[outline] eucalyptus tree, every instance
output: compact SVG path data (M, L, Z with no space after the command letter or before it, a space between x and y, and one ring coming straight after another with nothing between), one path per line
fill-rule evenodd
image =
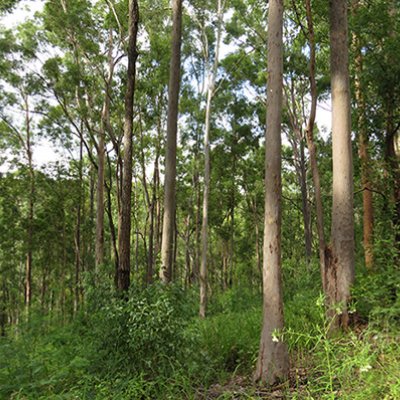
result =
M207 304L207 263L208 241L208 217L210 185L210 172L211 168L210 149L211 110L213 100L215 93L218 68L220 60L219 56L222 37L223 21L225 9L225 0L218 0L216 13L217 23L217 30L215 40L214 59L210 61L210 51L204 25L203 27L202 40L204 59L206 66L206 92L207 96L205 110L204 143L204 181L203 196L202 217L201 240L200 286L200 308L199 313L201 317L205 317Z
M125 95L124 129L123 144L123 160L122 183L121 211L119 216L118 235L119 262L116 279L117 288L124 291L128 290L130 283L131 227L131 205L132 183L132 169L133 125L133 111L136 73L136 60L138 55L137 46L137 38L139 19L139 9L137 0L129 0L128 19L128 56L127 83Z
M371 158L370 156L371 148L368 130L367 109L366 105L367 91L366 83L364 81L364 58L362 48L364 45L365 36L357 23L357 19L361 19L359 14L363 15L363 9L360 14L360 9L363 5L360 1L356 1L353 5L351 14L353 22L352 37L352 49L354 53L354 90L357 107L357 113L356 118L358 138L358 147L361 164L361 176L363 207L363 240L365 264L367 269L373 269L373 241L374 219L372 176Z
M334 318L333 327L339 325L347 327L349 320L348 310L347 306L350 298L350 292L351 286L354 281L354 222L353 199L353 174L351 134L350 96L348 61L348 36L347 1L330 1L330 44L331 54L330 58L331 72L332 104L332 133L333 187L332 224L331 230L332 248L332 257L326 271L326 289L329 312ZM334 306L340 303L341 315L335 316Z
M263 321L258 359L254 379L271 385L287 377L289 370L289 362L287 348L280 335L284 325L281 267L281 128L283 85L282 79L283 69L283 1L279 0L274 0L269 2L268 23L268 71L267 94L267 115L265 139L266 150L265 155L265 199L263 261Z
M178 125L178 107L180 80L181 46L182 16L182 0L172 0L173 20L173 29L172 36L170 74L169 82L168 105L167 135L166 150L166 164L165 179L164 202L163 233L161 254L162 262L160 273L161 281L166 282L171 281L173 257L173 246L175 225L176 207L175 201L176 195L175 191L176 169L177 123Z

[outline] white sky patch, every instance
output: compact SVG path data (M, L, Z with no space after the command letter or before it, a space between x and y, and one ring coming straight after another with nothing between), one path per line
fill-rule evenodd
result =
M60 161L60 155L55 148L49 141L45 140L40 140L34 145L33 158L34 164L38 166L52 162Z
M316 122L323 138L326 140L329 135L330 135L331 131L332 120L331 99L329 99L318 103L316 113Z
M32 18L35 13L42 10L45 2L40 0L22 0L11 14L8 14L0 18L0 23L8 28L13 28L28 19Z

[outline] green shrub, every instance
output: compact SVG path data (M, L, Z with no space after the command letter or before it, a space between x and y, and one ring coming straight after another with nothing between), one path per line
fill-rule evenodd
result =
M158 374L168 375L172 369L171 365L182 360L186 339L184 333L187 322L187 318L183 291L175 287L163 287L155 285L145 289L132 288L127 299L113 295L109 300L93 317L93 340L97 342L97 353L100 358L96 363L103 366L102 371L123 369L133 373L154 376Z

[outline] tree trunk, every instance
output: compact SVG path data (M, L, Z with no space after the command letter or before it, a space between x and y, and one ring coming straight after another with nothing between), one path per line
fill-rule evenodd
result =
M354 240L353 175L351 135L350 97L348 65L347 0L330 0L330 29L332 108L332 142L333 176L332 223L331 231L332 241L332 261L329 265L327 273L328 315L334 317L332 328L339 326L347 327L348 323L347 305L350 298L350 289L354 279ZM335 312L335 306L339 302L342 313L336 317Z
M104 215L105 211L104 200L105 172L105 134L110 116L109 117L110 103L109 85L107 83L101 118L101 127L98 134L98 159L96 205L96 233L95 256L96 271L103 264L104 260ZM112 66L112 46L109 42L109 64L111 64L109 68L109 74L111 74ZM110 36L112 42L112 32Z
M98 272L99 267L103 264L104 260L104 190L104 181L105 159L105 133L102 127L99 132L98 155L98 167L96 201L96 235L95 254L95 258L96 272ZM103 110L103 116L105 111Z
M167 283L171 281L172 275L174 233L176 201L176 159L177 137L178 109L179 96L180 76L181 42L182 20L182 0L172 0L173 20L172 42L169 85L167 131L165 180L164 201L163 230L161 253L161 261L160 278L163 283Z
M373 266L373 214L373 202L371 178L369 151L369 138L368 138L365 101L361 79L363 70L363 64L360 39L355 33L353 39L356 53L355 64L355 93L358 115L358 132L359 154L361 162L361 175L363 203L363 234L364 256L366 268L370 270Z
M304 236L305 254L307 262L311 262L310 261L312 254L312 242L311 219L310 210L308 198L307 181L306 162L304 150L304 138L302 138L300 142L300 148L299 171L299 178L301 191L302 201L302 210L304 229Z
M219 53L222 34L223 10L222 0L218 0L218 4L217 17L218 21L217 34L215 48L215 56L213 65L208 75L207 99L206 106L205 131L204 140L204 178L203 201L203 209L201 233L201 250L200 273L200 309L199 311L200 317L204 318L206 314L207 300L207 262L208 240L208 209L210 186L210 170L211 166L210 155L210 136L211 114L211 106L215 91L215 85L216 77L219 61ZM208 50L204 53L208 53Z
M316 218L318 239L319 251L320 271L323 290L326 294L326 267L330 253L327 248L325 239L324 228L324 217L321 186L317 158L317 149L314 140L314 129L317 101L317 89L315 77L316 57L315 40L312 15L310 0L306 0L306 8L308 32L308 38L310 50L310 68L309 72L311 103L310 115L306 129L306 138L313 182L316 210Z
M190 211L184 221L185 223L185 233L184 237L185 247L185 288L189 287L191 283L191 273L192 275L191 267L192 269L191 262L190 241L191 232L190 227Z
M32 298L32 270L33 236L34 201L35 193L35 178L32 155L31 138L30 113L28 96L24 94L25 112L25 118L26 140L25 147L27 155L29 178L29 194L28 217L27 240L27 254L26 259L25 282L25 305L28 316Z
M298 110L295 91L295 83L293 79L290 80L290 93L291 105L289 102L289 96L287 96L287 108L289 116L289 121L294 134L289 136L289 140L292 146L294 159L294 165L301 192L302 204L302 213L304 229L304 236L305 256L308 264L311 258L312 252L311 214L308 199L306 163L304 147L304 135L301 121L305 113L304 106L302 110ZM311 108L310 115L312 112Z
M136 46L137 38L139 15L139 10L137 0L129 0L129 19L128 23L129 29L127 85L125 99L124 133L123 142L123 161L121 210L118 231L119 257L119 264L117 278L117 290L127 291L130 285L130 261L131 245L130 241L131 237L131 204L132 182L132 157L133 125L133 110L136 68L137 50Z
M83 197L82 194L82 189L83 178L82 174L83 152L83 144L81 139L80 146L79 169L79 189L77 211L77 216L75 232L75 277L74 281L75 285L74 290L74 295L73 310L75 316L79 308L80 292L80 280L81 258L81 205Z
M195 223L195 234L194 259L193 270L191 276L191 283L194 283L198 281L200 276L200 249L199 245L201 240L201 228L200 224L201 216L201 191L199 181L199 174L198 165L199 167L198 158L198 153L196 153L195 158L195 169L193 179L193 185L195 192L196 200L195 198L196 203L195 208L196 208ZM198 142L198 140L195 141Z
M206 109L206 126L204 142L205 169L204 176L203 205L201 235L201 251L200 274L200 308L199 312L200 316L204 318L206 313L207 299L207 261L208 239L208 207L210 184L210 152L209 135L210 125L211 103L214 88L210 87L208 91Z
M272 385L281 380L286 379L289 371L289 363L287 347L278 336L284 326L281 269L281 134L282 92L283 58L283 42L282 38L283 22L283 0L270 0L269 5L268 28L268 51L267 116L265 140L266 145L265 160L265 204L263 258L263 323L261 335L259 352L254 379L268 385Z

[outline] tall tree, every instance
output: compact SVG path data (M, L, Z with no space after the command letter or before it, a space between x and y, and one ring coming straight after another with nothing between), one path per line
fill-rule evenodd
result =
M123 158L121 211L119 217L118 234L119 256L119 263L116 280L117 289L126 291L130 285L130 260L131 238L131 205L132 183L132 165L133 133L133 111L135 82L137 51L137 39L139 16L139 9L137 0L129 0L128 29L129 38L128 41L128 57L127 84L125 96L124 137L123 135Z
M330 45L331 53L330 58L332 101L332 146L333 168L333 194L331 234L332 240L332 258L327 271L327 291L330 314L334 317L334 306L339 303L341 308L341 314L334 318L333 327L339 326L348 327L348 317L347 304L350 298L350 289L354 279L354 242L353 173L351 135L350 97L348 62L348 37L347 0L330 0Z
M368 127L366 111L366 103L364 91L364 86L362 81L363 69L363 59L361 38L359 34L353 31L353 43L355 54L355 78L354 82L356 103L357 103L357 119L359 155L361 163L361 176L363 207L363 234L364 258L367 269L373 268L373 233L374 217L371 175L371 171L369 151L370 143L369 145ZM354 5L353 12L356 16L358 10L361 5L359 0L357 0Z
M182 21L182 0L172 0L173 19L172 38L170 73L169 81L168 104L167 134L166 149L166 160L165 179L164 202L163 229L161 256L162 263L160 271L160 278L165 283L169 282L172 277L174 239L176 204L176 158L177 136L178 110L180 79L181 43Z
M265 155L265 204L264 227L263 262L263 322L258 359L254 379L270 385L288 376L289 364L287 348L279 336L279 332L284 328L281 268L281 132L283 55L283 41L282 37L283 25L283 0L273 0L269 2L268 27L268 71L267 94L267 109L265 143L266 148Z
M214 60L209 68L207 76L207 95L205 115L204 153L204 181L202 215L201 240L200 284L200 308L199 313L201 317L205 317L207 304L207 263L208 241L208 212L209 204L210 182L211 161L210 152L211 107L216 88L215 88L217 72L219 63L219 55L222 36L222 27L224 12L225 1L218 0L217 11L217 32L216 36ZM209 64L208 56L209 54L209 48L204 47L204 53L206 54L207 64Z
M324 230L324 215L322 197L321 182L317 159L317 148L314 139L314 130L316 114L317 101L316 64L316 45L313 18L311 4L311 0L306 0L307 35L308 39L308 43L310 50L309 75L311 102L311 106L310 113L306 129L306 138L309 155L309 159L314 187L315 197L316 219L320 268L321 279L324 292L326 291L325 276L326 276L327 248Z

